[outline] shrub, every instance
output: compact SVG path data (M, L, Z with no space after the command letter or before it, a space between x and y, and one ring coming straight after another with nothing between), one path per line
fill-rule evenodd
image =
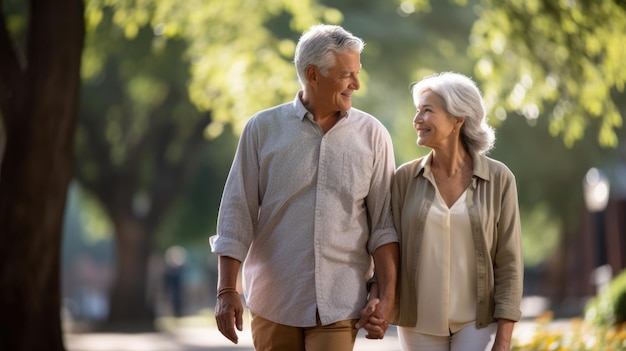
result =
M626 269L619 274L613 280L592 299L588 303L585 309L585 319L587 322L597 326L615 326L626 322Z
M592 325L579 318L575 318L566 323L553 321L551 313L547 313L535 320L536 324L534 330L529 334L522 338L514 338L511 347L511 351L622 351L626 350L626 324L615 326L600 326Z

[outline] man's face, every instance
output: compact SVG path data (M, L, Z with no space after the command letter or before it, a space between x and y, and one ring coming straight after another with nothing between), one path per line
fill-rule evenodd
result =
M326 113L349 110L352 106L351 98L354 91L360 89L360 83L358 76L361 68L360 57L360 53L353 51L348 51L347 53L335 53L336 61L334 66L330 68L325 76L318 72L318 78L312 92L312 99L314 102L315 110L319 113Z

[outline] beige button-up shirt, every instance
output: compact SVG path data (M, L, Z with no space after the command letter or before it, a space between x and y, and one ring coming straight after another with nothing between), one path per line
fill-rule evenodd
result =
M523 289L523 262L521 242L521 228L516 185L514 175L504 164L484 156L476 156L473 160L474 165L472 181L466 193L466 204L468 209L476 261L475 265L477 306L475 319L477 328L482 328L498 319L520 320L521 315L520 306ZM399 167L394 178L392 194L392 210L400 244L400 270L396 306L392 323L400 326L415 327L419 313L416 296L420 293L420 285L429 283L422 280L418 274L421 260L420 253L426 220L436 194L434 186L423 174L432 157L432 152L427 156L407 163Z
M380 246L397 241L390 207L391 183L395 167L391 138L382 124L372 116L354 108L346 112L329 131L324 133L303 105L298 94L294 101L260 112L251 118L244 129L224 190L217 223L217 235L209 239L214 253L235 258L243 262L244 293L249 311L274 322L299 327L316 326L316 310L323 324L358 318L366 302L366 283L372 274L372 254Z

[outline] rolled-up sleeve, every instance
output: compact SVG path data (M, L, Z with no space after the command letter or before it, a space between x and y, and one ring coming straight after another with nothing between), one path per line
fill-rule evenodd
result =
M391 190L392 182L395 170L395 162L392 142L389 134L383 131L377 135L376 145L380 146L376 150L376 157L374 157L374 168L369 193L366 200L366 204L370 221L371 234L368 243L368 250L372 255L377 248L390 243L398 242L397 234L393 223L393 219L391 209Z
M497 244L494 260L494 266L495 294L494 299L495 305L494 318L498 319L502 318L518 321L521 317L520 305L522 296L523 274L523 258L521 242L521 227L515 178L512 174L507 172L508 177L503 177L502 195L500 216L497 227Z
M238 147L224 189L218 215L216 234L208 239L213 252L219 255L228 256L243 261L254 238L258 215L260 194L258 185L259 173L258 159L255 146L256 142L254 123L253 117L243 130Z

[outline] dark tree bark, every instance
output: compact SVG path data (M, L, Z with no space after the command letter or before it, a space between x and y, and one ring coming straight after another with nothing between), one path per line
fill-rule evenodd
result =
M24 53L20 53L7 31L4 14L0 12L0 113L3 123L6 142L0 170L0 288L0 350L64 350L60 313L60 255L62 224L68 184L73 174L73 146L77 115L80 80L80 63L84 37L83 3L79 0L30 0L29 5L29 24Z

